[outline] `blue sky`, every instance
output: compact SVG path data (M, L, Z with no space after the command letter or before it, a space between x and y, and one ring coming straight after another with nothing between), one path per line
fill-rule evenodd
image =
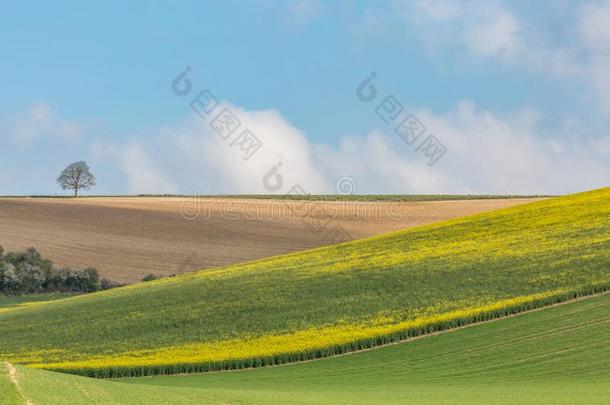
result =
M310 0L258 1L194 2L0 2L0 46L0 194L62 193L53 180L70 161L87 159L99 181L92 193L194 192L213 193L270 192L262 179L280 161L285 184L280 193L297 184L308 192L335 192L338 179L350 177L359 193L563 193L604 186L610 181L610 134L608 128L610 109L610 2L393 1L327 2ZM207 88L257 136L264 146L248 161L215 131L188 106L193 96ZM394 95L408 113L412 113L447 151L433 164L415 145L408 145L374 111L386 95ZM365 104L356 97L356 86L373 71L380 99ZM178 97L171 92L171 82L187 65L194 90L188 97Z

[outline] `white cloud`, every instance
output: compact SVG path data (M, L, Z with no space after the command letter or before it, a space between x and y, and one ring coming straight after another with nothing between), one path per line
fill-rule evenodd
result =
M485 2L470 0L455 1L443 0L431 1L421 0L394 0L393 6L416 31L430 51L451 48L464 51L475 61L496 61L511 67L582 84L584 98L593 93L598 102L596 108L606 115L610 114L610 1L591 2L576 5L571 11L564 14L565 23L560 26L552 26L546 21L530 21L525 15L518 16L506 6L511 3L496 1Z
M124 174L126 179L129 192L134 194L155 193L177 193L177 189L161 172L159 166L163 166L163 162L153 162L143 146L139 143L133 142L117 145L110 145L99 142L92 144L92 153L95 158L102 159L114 159Z
M248 193L269 193L268 187L263 184L263 178L275 164L281 163L279 174L283 177L283 185L278 192L286 192L293 185L298 184L307 190L320 190L326 187L325 181L316 170L315 158L312 154L311 147L305 135L274 110L256 111L249 111L225 103L216 109L228 108L241 120L241 127L228 140L224 140L210 128L209 121L203 121L197 117L189 121L186 128L178 131L179 135L178 148L198 164L202 173L213 173L217 185L224 190L235 190ZM262 146L248 159L244 160L244 153L231 143L246 128L262 142ZM200 184L199 187L205 188L205 184Z
M610 115L610 1L602 1L604 2L586 4L582 6L578 18L579 38L585 50L582 60L582 76L588 85L588 89L592 90L598 97L602 108L606 114Z
M583 43L590 48L607 54L610 53L610 1L603 1L596 3L591 3L583 5L580 12L578 23L579 30Z
M472 25L464 33L463 40L465 44L473 53L484 56L490 56L513 51L518 45L519 24L513 16L501 7L488 3L487 7L481 7L481 15L477 15L474 19Z
M223 140L209 125L210 120L203 120L194 114L183 122L174 126L161 128L156 134L137 137L134 143L143 146L138 149L118 145L102 148L96 147L97 155L117 160L130 182L132 192L173 192L177 188L184 193L193 193L197 190L203 193L287 193L291 187L297 184L309 192L329 191L329 185L317 169L316 158L312 153L312 147L303 133L293 126L275 110L249 111L223 102L214 110L216 114L226 108L230 109L241 122L239 129L227 140ZM244 159L244 152L236 145L231 144L245 128L262 141L262 145L248 160ZM263 180L268 172L279 163L278 173L282 179L276 190L276 176L265 184Z
M319 169L332 181L347 176L351 177L357 185L357 193L381 193L388 192L409 193L414 192L421 193L434 192L442 189L444 180L438 171L429 169L423 158L419 158L397 139L377 131L373 131L365 136L344 136L338 148L332 148L326 145L318 145L319 153L324 163ZM332 194L339 190L330 190Z
M194 115L177 126L162 128L153 136L140 137L128 145L106 149L106 155L114 158L129 180L131 192L192 193L197 190L204 194L223 193L286 193L297 183L308 193L336 193L335 182L345 175L356 180L358 193L475 193L522 194L565 193L602 187L610 183L610 136L587 141L540 137L536 112L528 111L506 118L478 108L472 102L464 101L447 113L439 114L426 110L413 111L427 128L427 133L435 135L447 147L447 153L431 168L425 156L406 144L395 134L389 131L374 131L366 135L351 134L342 136L340 145L312 144L303 133L274 110L250 111L226 104L242 122L242 127L251 130L263 143L263 147L248 160L242 158L243 152L231 144L231 138L225 141L209 128L208 122ZM276 190L264 187L263 178L276 164L281 162L278 172L283 182ZM276 185L274 176L270 184Z
M21 146L29 146L34 142L44 138L59 139L63 141L70 141L80 137L83 133L83 128L77 124L71 121L58 116L52 108L46 103L40 102L35 104L24 114L18 117L5 130L11 138L12 142Z
M426 125L428 132L436 135L447 148L447 153L435 166L429 167L424 156L400 141L395 134L374 132L364 137L346 136L338 149L323 147L327 162L334 162L325 170L335 176L345 173L357 179L359 192L368 193L510 193L519 194L566 193L607 186L610 182L610 137L589 141L546 139L536 135L538 131L533 113L525 112L525 116L512 119L501 118L487 111L478 109L471 102L463 101L453 110L445 114L436 114L425 110L417 111L416 115Z
M565 193L601 187L610 184L610 135L594 138L543 137L536 111L526 110L510 116L500 116L480 108L468 101L463 101L454 108L442 114L423 109L411 111L425 124L428 134L433 134L447 147L447 153L432 167L428 166L426 157L413 146L406 145L390 128L365 134L343 134L338 145L315 144L276 110L252 111L224 103L218 106L216 112L228 107L239 119L242 127L225 141L210 128L209 120L203 120L193 113L179 123L129 137L127 141L112 142L101 138L90 144L90 156L100 183L110 193L125 189L128 193L193 193L197 190L203 194L228 193L286 193L296 184L308 193L336 193L336 180L347 175L357 181L357 193L512 193L516 194ZM248 160L243 160L244 152L231 143L243 129L248 129L262 141L262 147ZM49 110L40 107L32 116L46 121ZM83 145L70 152L76 157L84 155ZM273 175L264 180L274 166L278 166L277 177ZM29 169L31 174L45 168L36 166ZM60 146L62 140L53 138Z
M122 168L127 175L129 180L129 188L132 193L176 193L175 187L168 181L164 177L155 166L148 156L140 146L136 144L129 144L124 147L120 154L120 163Z
M584 63L580 59L578 47L571 43L558 43L551 41L546 35L548 27L540 27L518 16L500 0L485 2L473 0L447 0L427 1L394 0L392 4L395 10L415 29L415 33L422 39L429 50L436 51L454 48L466 52L474 61L498 61L512 67L523 68L540 73L571 78L582 76ZM586 34L597 37L597 30L587 25ZM571 38L573 34L565 36Z
M424 36L434 47L446 43L453 43L464 48L472 55L478 57L485 57L500 56L513 52L520 47L520 25L516 18L498 2L446 1L448 0L430 1L421 0L415 1L402 0L393 2L394 8L410 22L416 25Z

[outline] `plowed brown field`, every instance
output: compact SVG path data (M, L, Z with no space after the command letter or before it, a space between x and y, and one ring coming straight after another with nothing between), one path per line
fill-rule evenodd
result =
M0 243L7 251L20 250L33 246L59 266L84 267L96 267L103 277L122 282L135 282L150 273L167 275L241 262L374 235L443 220L535 201L539 199L505 199L416 202L316 202L220 198L198 200L195 207L191 198L173 197L94 197L81 199L25 198L0 198Z

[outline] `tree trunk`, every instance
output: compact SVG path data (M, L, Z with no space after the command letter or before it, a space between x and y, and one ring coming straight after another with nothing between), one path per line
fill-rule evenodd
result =
M77 197L78 189L79 188L75 187L74 192L74 197L76 198Z

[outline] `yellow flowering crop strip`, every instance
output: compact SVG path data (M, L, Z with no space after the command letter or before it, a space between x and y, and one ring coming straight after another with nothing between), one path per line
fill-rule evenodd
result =
M509 299L483 306L455 311L397 323L384 323L383 319L361 324L341 325L322 328L312 328L287 334L266 336L160 348L156 350L133 351L115 355L71 362L43 363L32 363L31 367L97 377L120 377L216 371L266 366L325 357L360 350L428 334L514 314L586 295L607 291L610 285L598 285L571 292L560 290Z

